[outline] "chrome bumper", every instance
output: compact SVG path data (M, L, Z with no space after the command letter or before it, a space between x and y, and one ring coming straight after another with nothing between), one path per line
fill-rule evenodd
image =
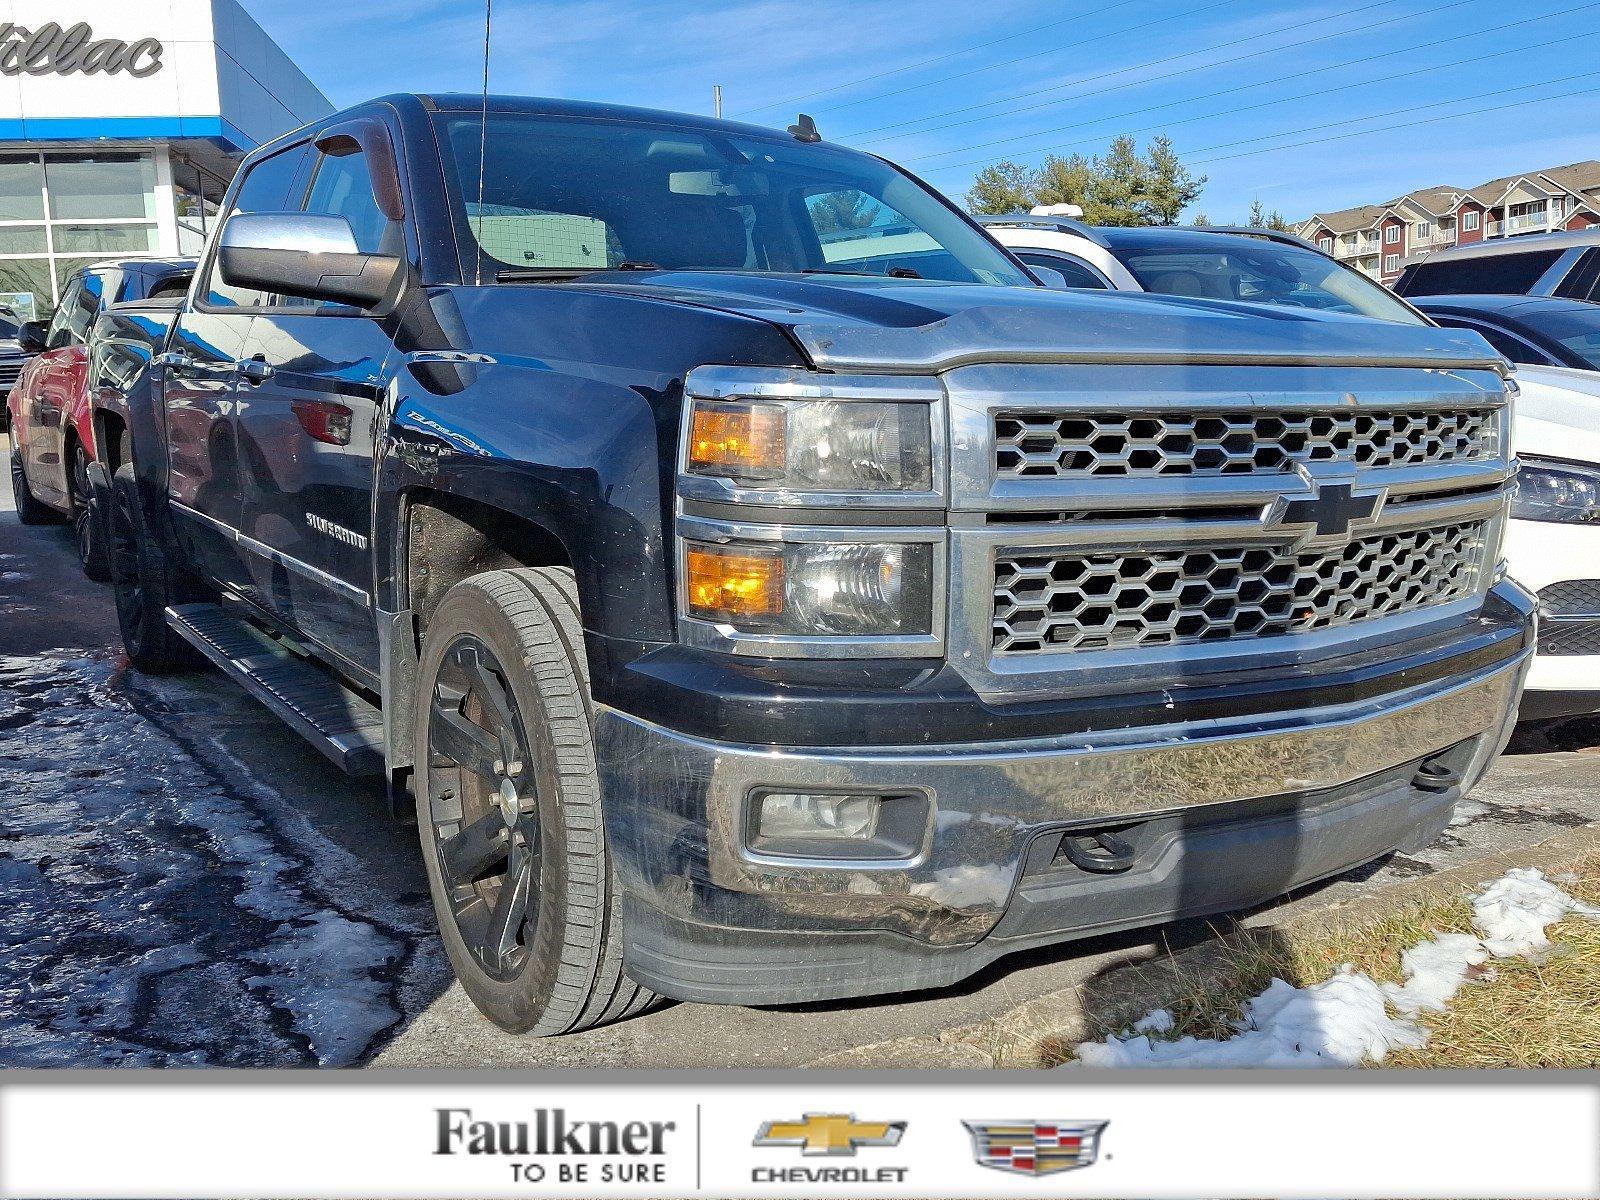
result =
M1463 791L1477 782L1510 733L1532 651L1525 651L1478 674L1389 694L1378 700L1253 717L1019 742L849 751L769 748L689 738L610 709L600 712L595 733L610 837L629 899L679 918L738 928L893 931L936 946L970 942L991 931L1005 913L1030 842L1041 832L1202 810L1196 819L1246 801L1336 790L1457 746ZM930 828L917 856L892 862L762 858L747 847L747 799L755 788L801 791L834 788L924 792L932 799Z

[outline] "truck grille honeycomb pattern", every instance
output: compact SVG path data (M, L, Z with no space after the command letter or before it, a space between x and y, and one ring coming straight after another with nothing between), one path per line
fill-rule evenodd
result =
M994 578L993 651L1000 656L1044 652L1143 649L1308 632L1406 613L1471 597L1476 589L1485 525L1477 522L1388 533L1352 540L1341 548L1294 552L1277 547L1135 549L1083 552L1060 550L1000 556Z
M1348 462L1367 468L1436 465L1493 457L1496 425L1494 409L1420 409L1407 411L1259 412L1246 410L1199 413L1142 414L1125 412L1003 412L995 415L995 469L1000 479L1095 477L1205 477L1283 471L1300 462Z

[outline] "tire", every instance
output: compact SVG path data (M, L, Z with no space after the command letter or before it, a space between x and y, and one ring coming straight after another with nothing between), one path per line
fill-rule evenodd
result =
M605 841L592 732L592 708L574 578L568 569L532 568L481 573L448 590L429 624L419 672L415 721L417 818L430 886L446 951L466 993L489 1019L508 1032L546 1036L582 1030L640 1012L656 998L623 975L620 897Z
M71 480L72 517L78 557L85 575L93 581L104 583L110 581L110 565L105 543L106 526L88 473L89 457L81 443L74 447Z
M203 661L195 650L167 625L164 615L166 607L202 599L203 590L169 560L147 526L132 465L124 464L113 477L109 518L108 561L119 627L128 658L137 669L148 674L167 674L197 666Z
M19 520L23 525L36 526L60 523L61 517L56 510L38 500L33 494L27 480L21 449L13 444L10 461L10 472L14 503Z

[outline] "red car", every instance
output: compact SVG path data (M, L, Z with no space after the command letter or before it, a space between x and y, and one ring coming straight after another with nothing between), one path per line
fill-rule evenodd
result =
M186 292L195 267L193 259L111 261L85 267L69 278L49 323L31 320L19 327L17 339L23 351L33 355L7 399L11 441L11 479L18 516L23 524L38 525L70 518L74 523L80 560L89 577L103 581L109 577L105 550L93 514L88 465L96 455L87 391L88 339L97 319L109 304Z

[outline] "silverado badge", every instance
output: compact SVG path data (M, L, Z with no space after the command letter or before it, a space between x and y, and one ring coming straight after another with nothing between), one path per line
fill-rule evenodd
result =
M1012 1121L963 1121L972 1138L975 1157L979 1165L1034 1176L1086 1167L1096 1162L1100 1135L1109 1121L1061 1120L1039 1121L1016 1120Z

